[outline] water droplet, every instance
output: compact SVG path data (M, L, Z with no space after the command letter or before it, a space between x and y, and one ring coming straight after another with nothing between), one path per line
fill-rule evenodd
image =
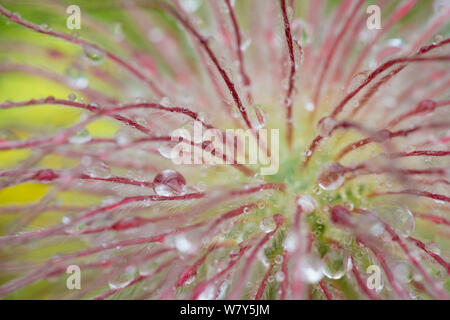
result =
M200 121L187 121L182 127L183 131L179 132L178 137L180 137L186 140L187 141L192 141L196 143L202 143L203 141L203 136L202 132L204 132L205 128Z
M184 286L187 286L191 284L195 281L196 277L195 275L191 275L190 277L186 279L183 283Z
M440 14L446 12L449 8L450 10L450 5L448 1L449 0L436 0L434 1L433 2L433 8L436 14Z
M73 235L77 235L81 233L87 229L87 227L85 223L78 223L72 226L69 226L65 231L69 234Z
M136 269L134 266L130 266L126 268L124 272L117 276L114 280L110 281L109 282L109 287L112 289L118 289L126 287L129 284L134 280Z
M294 12L293 8L289 6L287 6L286 9L286 14L288 19L291 20L293 18Z
M327 253L323 258L323 262L324 262L322 270L325 276L331 279L339 279L343 277L349 269L349 257L341 250L332 250Z
M122 23L115 23L113 27L113 31L116 41L121 42L125 37L123 29L123 27Z
M325 117L321 119L320 119L318 123L317 124L317 130L319 135L323 137L329 137L331 134L334 128L337 124L337 122L334 118L330 117Z
M297 237L293 234L291 233L287 235L283 243L283 247L289 252L291 253L295 251L296 250L298 245L297 241Z
M389 130L385 129L377 131L373 136L372 134L371 138L374 142L378 142L379 143L383 142L389 138L391 134Z
M170 99L168 97L164 97L160 100L160 104L165 107L169 107L170 105Z
M72 101L76 101L77 100L77 96L73 93L71 93L68 95L68 99Z
M198 10L201 4L201 1L199 0L184 0L180 2L180 4L183 9L184 10L189 13L192 13Z
M130 138L128 134L128 131L124 128L120 128L122 129L117 130L115 134L115 139L119 146L123 146L128 144L130 142Z
M70 85L76 88L77 89L84 89L88 86L89 82L88 78L87 77L83 72L83 71L77 68L73 67L68 69L67 68L66 74L68 78Z
M328 162L322 166L319 172L318 176L317 181L320 187L325 190L335 190L339 188L343 183L345 179L344 175L345 173L345 167L336 162Z
M46 103L51 103L55 101L56 100L55 97L51 96L46 97L44 100Z
M202 292L198 297L198 300L212 300L214 297L215 289L214 285L208 285Z
M250 107L248 112L248 116L251 123L254 129L258 130L264 127L266 121L266 117L261 105L256 104Z
M321 188L321 186L320 188L317 184L316 186L314 186L312 190L314 194L319 195L320 195L322 191Z
M397 233L399 235L403 237L407 237L413 232L415 224L414 217L410 210L405 206L401 204L390 204L386 205L377 206L376 210L378 217L393 228Z
M206 116L205 112L198 112L197 116L199 121L205 122L206 120ZM188 110L188 108L183 108L186 110Z
M149 30L147 36L150 41L156 43L160 42L165 39L165 33L159 28L153 28Z
M83 130L76 133L72 136L69 138L69 142L73 144L83 144L88 142L91 140L91 136L90 132L86 129L83 129Z
M237 118L241 117L240 116L240 112L238 108L237 107L233 107L231 112L231 116L236 119Z
M278 282L280 282L284 281L285 277L284 273L281 271L277 271L279 272L276 272L275 276L275 280Z
M309 112L310 112L314 111L315 107L314 103L311 100L307 99L306 100L304 103L304 108Z
M292 20L291 26L291 30L293 38L303 45L311 43L312 39L312 33L311 26L304 21L303 19L299 18Z
M146 99L145 98L141 96L137 96L136 98L135 96L135 103L137 104L141 104L146 102Z
M241 44L240 48L242 52L244 52L248 49L251 44L251 38L247 38L249 39L245 39Z
M400 38L394 38L387 40L387 45L393 47L402 47L403 43L403 40Z
M220 287L219 286L219 291L217 296L217 300L222 300L226 298L227 291L229 286L229 281L224 281Z
M154 190L157 195L162 196L172 196L181 195L185 193L186 189L186 181L184 177L178 172L174 170L165 170L156 175L153 181L154 185Z
M141 202L143 207L150 207L152 203L153 202L149 199L145 199L145 200Z
M264 209L265 207L265 201L263 200L259 200L258 202L257 200L257 205L259 209Z
M348 209L349 211L353 211L354 207L354 206L353 202L345 202L344 205L344 207Z
M302 195L298 197L297 201L297 205L301 207L304 213L308 214L313 212L316 208L317 207L317 203L315 199L313 197L306 195Z
M72 38L77 39L81 38L80 37L80 34L76 31L72 31L70 34Z
M295 68L297 69L303 64L304 60L304 54L303 47L299 46L295 45L297 46L294 46L294 56Z
M435 35L434 39L435 43L439 43L440 42L445 38L440 34L436 35Z
M182 253L187 253L187 254L196 252L195 251L195 246L183 235L178 235L174 238L174 242L176 249Z
M104 60L105 56L103 52L96 48L91 46L84 46L84 53L85 55L92 64L96 65L101 64Z
M202 192L206 191L207 187L206 183L205 183L201 181L202 182L197 183L196 188L197 186L197 190L200 192Z
M394 266L393 271L397 279L398 279L403 282L407 283L411 282L412 274L410 266L407 263L403 262L399 262Z
M321 259L317 258L318 257L311 255L302 257L298 265L297 270L295 277L300 277L304 281L308 283L316 283L322 279L323 275L322 267L322 263Z
M432 111L436 108L437 104L436 102L430 99L426 99L419 102L418 107L418 111L421 112L428 112Z
M274 262L277 264L281 264L283 261L283 256L279 255L278 255L274 258Z
M102 161L98 161L86 169L86 173L91 176L97 178L109 178L111 175L111 173L109 165Z
M273 218L271 217L266 217L262 219L260 223L260 228L263 232L268 233L269 233L275 230L276 226L276 224Z
M350 93L357 89L358 87L362 85L362 84L367 78L371 71L370 70L366 70L358 73L353 76L347 89L347 93Z
M158 150L162 157L169 159L173 159L175 156L175 154L171 151L173 150L175 145L172 143L162 143L158 146Z
M138 267L138 271L141 276L147 276L152 274L156 269L157 265L154 261L150 261L143 264Z
M427 244L426 245L426 249L433 253L437 255L439 255L441 254L441 250L439 244L435 242L431 242Z
M72 221L71 220L69 217L65 216L62 218L62 223L64 224L68 224Z

